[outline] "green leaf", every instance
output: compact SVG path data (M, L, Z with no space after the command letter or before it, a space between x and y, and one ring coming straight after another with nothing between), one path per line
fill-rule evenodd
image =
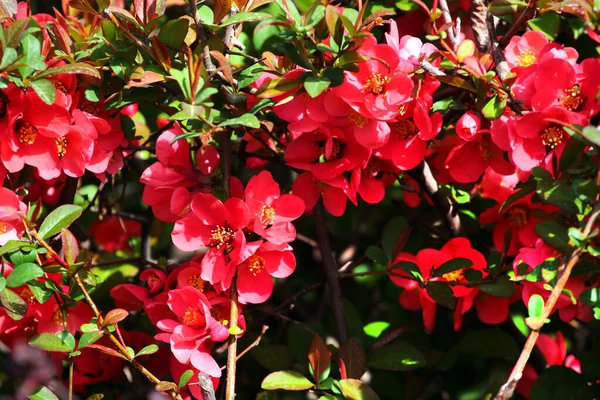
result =
M496 328L488 328L486 329L469 331L458 344L458 350L467 354L480 357L495 358L510 360L516 360L520 353L520 348L515 341L512 336L507 333Z
M188 383L192 377L194 372L194 371L190 369L191 370L186 370L181 376L179 380L178 387L179 390L183 389Z
M568 229L556 221L546 220L547 221L542 221L535 225L535 233L546 243L554 248L563 252L568 252L572 249L569 243Z
M6 280L6 285L11 288L15 288L20 286L32 280L40 277L44 275L44 272L41 267L33 263L25 263L17 266L8 276Z
M462 258L455 258L444 263L438 267L433 270L431 275L434 277L439 277L451 272L462 269L467 268L473 265L473 263L470 259Z
M265 377L261 384L261 388L267 390L273 390L280 389L294 391L300 391L310 389L314 387L314 384L301 374L295 371L277 371L279 372L274 372Z
M273 16L268 13L262 12L239 12L229 17L226 21L221 24L221 26L227 26L233 24L245 22L257 21L271 18Z
M32 246L32 244L26 241L10 240L4 246L0 246L0 255L2 255L16 251L21 248L28 246Z
M422 282L424 281L423 277L421 273L420 269L416 263L405 261L403 261L393 265L390 272L392 275L396 269L400 269L405 272L409 275L417 279Z
M103 335L103 331L94 331L90 332L86 332L82 333L81 337L80 337L78 345L78 349L80 349L84 348L89 345L94 343L100 339ZM95 326L93 328L97 329Z
M2 276L0 276L0 292L4 290L6 286L6 279Z
M386 256L388 260L393 260L395 253L395 249L396 243L399 238L408 228L408 222L405 217L401 216L395 216L386 224L383 230L382 235L382 246Z
M375 321L365 325L363 329L366 335L372 337L376 339L390 326L390 323L385 321Z
M589 126L582 129L582 135L589 141L593 144L597 146L600 146L600 130L596 127Z
M30 82L31 86L43 102L51 106L54 102L56 97L56 89L53 84L49 81L45 79L39 79Z
M254 348L251 352L252 357L262 366L270 372L285 370L292 367L293 357L289 346L281 344L282 345L264 345L262 344Z
M152 344L147 346L142 349L135 355L136 357L140 356L153 354L157 352L158 350L158 346L154 344Z
M33 400L59 400L59 398L46 387L45 386L40 388L36 391L27 397L30 399Z
M29 345L46 351L57 352L70 352L74 350L74 346L62 339L58 336L50 333L43 333L36 335L29 341Z
M112 310L107 313L104 319L102 326L114 325L123 320L129 315L129 312L124 309L117 308Z
M517 201L523 198L536 190L536 181L529 181L523 184L522 183L520 190L512 194L505 200L500 209L499 212L502 212Z
M262 84L257 90L255 95L259 98L270 98L275 97L295 89L302 84L298 79L280 78L276 78Z
M254 114L246 113L239 117L227 120L218 125L219 127L228 126L245 126L256 129L260 128L260 123L258 119Z
M496 281L487 283L483 283L478 286L481 291L490 295L497 297L508 298L512 297L515 291L515 286L514 282L510 281L509 276L503 275L498 277Z
M361 381L357 379L343 379L339 381L342 392L347 399L352 400L379 400L379 397L371 387Z
M19 296L15 293L9 289L5 288L4 290L0 292L0 303L4 308L10 318L17 321L21 319L26 315L27 311L27 303Z
M5 49L0 64L0 70L2 70L9 66L15 62L17 58L17 53L15 49L10 47Z
M586 377L571 369L561 366L552 366L541 373L532 386L530 400L563 400L567 399L590 400L597 398L597 393L595 393L594 386L590 386L587 382Z
M452 290L449 285L445 282L434 281L427 283L426 290L429 296L436 302L441 305L450 309L455 309L457 300L454 295Z
M36 75L36 79L59 74L69 74L84 75L93 77L99 79L101 78L101 76L97 69L91 65L81 62L76 63L66 64L61 66L53 67L47 69L40 73Z
M579 298L582 303L595 307L596 307L600 306L600 288L592 288L581 293L580 298Z
M79 206L68 204L67 205L63 205L52 211L45 219L38 231L39 236L45 239L59 233L62 229L66 228L81 215L83 209Z
M405 371L417 369L426 365L426 361L425 357L421 351L412 345L404 341L400 341L381 347L370 354L367 360L367 366L372 368L396 371Z
M189 29L189 21L183 17L179 19L173 20L167 22L162 26L160 31L158 37L163 43L170 47L174 49L180 49L183 44Z
M330 85L331 81L328 77L324 76L316 76L312 75L305 79L304 83L304 87L306 91L310 97L314 98L318 96L326 90Z
M481 110L484 117L490 120L495 120L499 118L503 113L506 106L506 100L501 101L497 95L489 100Z
M544 300L541 295L535 294L530 297L528 304L528 309L529 317L532 318L540 318L542 315L544 307Z
M382 265L386 265L388 261L388 259L384 250L377 246L371 245L366 249L365 254L366 257L375 262Z
M558 33L560 26L560 18L557 14L553 13L545 13L540 16L532 19L528 21L528 24L531 29L539 31L543 33L551 40L555 39Z

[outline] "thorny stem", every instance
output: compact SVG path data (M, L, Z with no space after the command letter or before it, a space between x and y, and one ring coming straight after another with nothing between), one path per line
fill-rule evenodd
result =
M343 307L341 290L336 263L331 247L328 230L326 226L325 217L325 210L321 199L314 208L314 212L318 242L324 269L325 277L330 290L331 304L339 342L344 343L348 338Z
M29 234L43 247L47 250L49 256L53 258L61 267L65 268L72 278L80 288L88 305L89 305L97 319L97 323L102 326L104 322L104 318L94 302L78 274L71 271L68 263L59 255L54 250L44 239L40 237L36 230L27 224ZM151 381L155 384L159 384L161 381L130 355L125 346L122 345L118 338L109 331L107 326L102 329L126 360L127 360L137 369ZM182 399L177 389L169 389L168 391L172 398L178 400Z
M583 251L581 246L572 252L570 256L558 269L557 274L558 278L556 284L544 306L539 322L538 321L528 323L532 329L521 353L509 377L504 385L499 390L494 400L506 400L511 398L522 375L525 367L534 348L542 327L553 311L556 304L567 282L574 267L578 263ZM582 235L584 239L589 236L600 214L600 202L597 202L584 229Z

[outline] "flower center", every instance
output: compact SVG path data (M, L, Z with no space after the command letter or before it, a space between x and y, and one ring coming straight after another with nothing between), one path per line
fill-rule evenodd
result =
M68 94L68 91L66 87L62 82L58 81L52 81L52 85L59 91L60 91L65 94Z
M543 144L551 149L553 149L562 143L566 133L562 127L556 125L552 125L542 130L541 135Z
M37 301L35 297L31 291L27 286L24 286L18 293L18 294L22 299L31 304L33 304Z
M390 124L390 127L392 132L398 139L405 140L409 139L416 135L419 131L419 130L414 123L408 120L401 120Z
M449 282L456 282L461 280L464 279L464 269L457 269L459 270L452 271L442 275L442 278Z
M227 319L223 318L223 313L221 309L219 308L212 308L211 311L211 316L221 324L221 325L226 326L227 326L229 321Z
M186 310L183 317L183 321L187 326L194 327L199 327L203 325L205 321L203 317L197 310L190 306Z
M217 226L211 230L211 237L209 246L214 247L220 248L221 246L229 244L232 241L234 233L231 229L220 226Z
M579 110L584 101L581 95L581 89L578 84L573 86L573 87L564 91L565 95L559 97L559 104L564 108L571 111L575 111Z
M65 156L67 152L67 146L68 142L66 138L64 137L60 137L55 139L55 140L57 147L58 155L59 159Z
M188 284L201 292L203 292L205 287L205 283L203 279L198 274L194 274L189 277Z
M534 52L530 50L526 50L526 51L522 53L518 56L517 63L518 66L526 67L531 65L536 62L537 58L537 57Z
M353 111L348 117L349 121L359 128L363 128L368 122L368 118L367 118L355 111Z
M247 261L248 267L251 273L255 276L257 276L265 267L266 262L264 258L260 256L256 255L252 255Z
M507 211L507 215L509 222L512 227L517 228L521 227L525 225L528 219L529 210L527 207L519 205L515 205Z
M19 120L16 125L16 132L20 143L30 145L34 143L37 137L37 130L33 125L28 122L21 120Z
M268 205L263 205L260 212L259 218L263 229L268 227L272 225L274 221L274 218L276 214L275 211L273 207Z
M80 109L83 111L93 115L96 116L99 114L99 109L96 105L95 103L86 100L81 104Z
M341 158L343 147L342 149L342 145L339 140L333 138L332 143L331 153L328 158L327 156L326 159L328 161L333 160Z
M8 228L7 224L4 223L0 221L0 234L3 234L7 232L8 230Z
M63 316L60 307L54 311L52 319L55 324L58 325L63 325Z
M385 78L382 74L378 73L372 73L364 85L364 89L368 92L372 93L374 95L380 95L385 93L385 84L387 83Z

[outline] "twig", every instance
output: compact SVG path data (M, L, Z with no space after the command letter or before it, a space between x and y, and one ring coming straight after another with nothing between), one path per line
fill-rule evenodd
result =
M452 17L450 13L448 5L446 0L439 0L439 6L442 11L442 15L445 23L449 25L448 31L448 36L453 49L456 52L460 43L460 35L457 28L456 30L453 24Z
M434 177L430 168L426 161L424 159L419 166L408 172L420 185L430 197L438 213L442 215L451 231L454 236L462 236L462 228L459 216L455 211L452 204L449 201L439 190L438 184Z
M235 37L235 32L237 25L238 24L231 24L227 26L223 40L224 45L226 50L231 50L232 46L232 43ZM230 9L229 16L230 17L234 15L238 12L238 10L235 4L232 4Z
M258 346L262 338L268 329L270 327L266 325L263 325L261 332L255 341L249 345L249 346L237 355L236 360L238 362L241 358L243 356L254 347ZM223 370L227 367L222 365L221 370Z
M338 340L341 344L348 339L344 315L341 289L338 277L336 262L332 253L328 230L327 229L325 219L325 210L321 199L314 209L314 213L316 225L317 238L323 263L325 275L330 291L331 304L337 332Z
M97 319L98 326L102 326L104 322L104 318L94 302L78 274L72 272L68 263L42 238L39 235L35 229L27 224L29 234L43 247L47 250L47 254L55 260L61 267L65 268L82 292L85 300L92 310ZM162 381L149 371L132 356L130 355L125 346L123 346L117 337L108 330L108 327L104 327L104 331L110 340L117 348L125 360L127 360L137 369L151 381L155 384L158 384ZM172 398L178 400L182 399L177 389L169 389L168 391Z
M429 62L425 60L421 60L421 67L427 72L433 76L444 76L446 75L443 71L438 68L434 66Z
M494 400L506 400L511 398L522 375L525 367L534 348L542 327L553 311L557 301L561 295L564 288L574 267L578 262L583 251L581 246L572 252L570 256L559 268L557 272L558 279L548 299L545 303L541 317L537 320L528 324L532 330L518 359L507 381L499 390ZM594 208L586 225L582 234L583 238L588 238L600 213L600 203L597 203Z
M199 373L199 385L201 389L202 395L203 400L216 400L216 396L212 381L208 375L203 373Z
M195 22L196 26L196 44L199 43L202 45L202 56L203 62L207 72L212 73L216 72L217 69L212 61L210 54L210 49L208 43L208 37L207 37L199 15L195 0L189 0L190 8L192 13L192 17Z

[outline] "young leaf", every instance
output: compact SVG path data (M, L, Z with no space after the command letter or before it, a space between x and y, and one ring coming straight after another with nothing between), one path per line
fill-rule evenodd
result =
M77 62L79 63L67 64L56 67L52 67L47 69L36 75L36 79L59 74L69 74L84 75L100 79L101 76L97 69L91 65L81 62Z
M421 351L407 342L400 341L382 347L371 353L367 360L367 365L372 368L396 371L405 371L417 369L426 365L426 361L425 357Z
M340 368L345 373L341 374L343 379L360 379L364 373L366 365L366 356L363 348L353 339L351 338L342 344L338 352Z
M179 390L183 389L188 383L192 377L194 372L194 371L190 369L191 370L186 370L181 376L179 380L178 387Z
M148 355L156 353L158 350L158 346L154 344L152 344L143 348L135 355L136 357L144 355Z
M345 397L350 400L379 400L379 397L371 387L361 381L357 379L343 379L339 382L341 390Z
M484 107L482 108L482 112L483 116L490 120L494 120L499 119L503 112L506 106L506 100L502 101L496 95L486 103Z
M70 266L75 263L79 254L79 245L77 240L73 234L67 229L62 229L61 233L62 245L63 252L65 260Z
M59 207L52 211L46 218L37 232L41 238L45 239L58 233L63 229L66 228L81 215L83 209L79 206L68 204Z
M52 83L48 80L44 79L38 79L30 82L31 86L40 98L44 102L49 105L53 104L56 98L56 89Z
M267 390L275 390L280 389L294 391L300 391L313 388L315 385L301 374L295 371L278 371L272 373L265 377L261 384L261 388Z
M6 280L6 285L11 288L15 288L20 286L32 280L40 277L44 275L42 268L35 264L31 263L25 263L17 266L8 276Z
M129 314L127 310L121 309L113 309L107 313L104 319L103 326L107 326L116 324L121 321L125 319Z
M267 19L272 17L272 15L268 13L262 12L240 12L231 16L220 25L223 26L227 26L233 24L245 22L257 21Z
M38 390L34 392L30 395L27 397L31 400L59 400L59 398L46 387L45 386L38 389Z
M544 307L544 300L541 295L535 294L530 297L528 304L528 313L530 318L535 319L540 318L542 315Z
M2 276L0 276L0 292L4 290L6 286L6 279Z
M314 379L317 387L321 381L327 378L330 365L331 353L322 338L317 334L315 334L308 354L309 362L312 368Z

